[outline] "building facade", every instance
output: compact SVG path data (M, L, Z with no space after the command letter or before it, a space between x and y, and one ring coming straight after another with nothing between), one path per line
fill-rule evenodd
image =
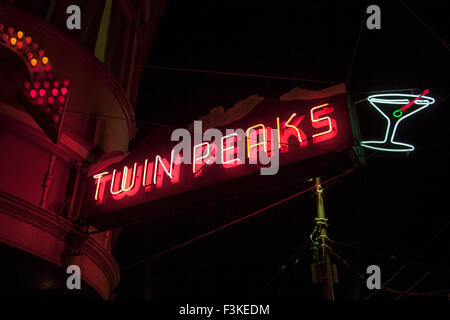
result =
M2 271L6 278L1 295L7 297L87 297L109 299L113 297L112 292L120 280L120 271L111 253L119 231L96 233L94 229L76 223L80 214L80 177L88 171L89 167L111 158L127 153L129 142L134 138L136 131L134 115L142 66L151 46L165 5L164 1L104 0L98 1L78 0L2 0L0 4L0 230L0 251L4 257ZM81 290L68 290L66 269L70 265L79 265L83 282ZM80 10L80 29L69 30L67 21L75 11L67 10L74 5Z

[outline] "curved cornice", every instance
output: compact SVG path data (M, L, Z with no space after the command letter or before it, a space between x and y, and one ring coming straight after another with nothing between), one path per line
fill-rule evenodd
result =
M8 231L3 230L0 234L0 241L33 254L62 267L62 257L64 253L65 242L68 234L74 230L73 223L49 211L24 201L4 192L0 191L0 214L6 214L17 222L22 223L30 227L36 228L41 232L43 232L58 240L58 243L54 243L52 256L43 250L36 249L36 243L33 247L28 243L26 239L14 239L8 235ZM120 280L120 272L117 263L111 254L99 244L96 240L89 236L85 240L81 246L81 253L99 269L108 282L110 291L116 287ZM107 300L111 292L105 292L105 289L100 286L98 277L92 277L86 278L82 278L93 287ZM6 229L10 226L4 226Z

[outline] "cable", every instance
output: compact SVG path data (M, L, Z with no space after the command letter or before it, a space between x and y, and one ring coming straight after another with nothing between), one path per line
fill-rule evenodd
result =
M414 17L430 31L441 43L449 52L450 50L449 45L447 41L446 41L438 34L424 21L416 14L401 0L398 1L414 16Z
M378 292L383 291L393 294L400 294L404 293L404 295L411 296L420 296L441 295L450 292L450 291L427 292L420 292L416 293L404 292L397 290L384 286L383 288L383 286L378 290L374 292ZM355 275L362 281L366 281L366 277L360 273L354 270L353 269L347 261L335 252L329 247L329 252L333 255L343 264Z
M330 239L329 240L329 241L337 245L339 245L357 250L362 250L366 252L371 254L381 256L390 259L390 260L399 261L413 265L414 265L421 268L429 269L431 267L411 260L402 258L394 255L391 255L372 250L362 248L358 246Z
M450 220L432 237L418 253L417 256L418 256L422 253L440 236L447 228L450 224ZM394 275L389 278L383 285L382 283L382 288L386 286L400 273L405 269L406 269L407 265L403 264L394 274ZM380 291L375 291L375 292L364 299L364 300L368 300L377 294Z
M309 243L309 239L306 239L306 240L298 250L287 260L288 262L284 264L280 267L272 278L271 277L267 283L260 289L256 295L257 299L271 283L277 278L286 270L286 266L288 265L291 260L295 258L294 263L287 275L288 279L290 275L295 268L295 267L299 262L299 260L305 251L306 249L307 244Z
M132 120L118 117L102 115L96 115L85 112L73 110L65 109L65 112L69 112L87 116L93 116L103 118L110 118L114 119L127 121L139 123L146 124L153 126L165 127L174 128L180 128L180 127L173 125L163 124L155 122L148 121ZM298 148L304 148L298 144L295 144L283 142L278 143L284 146L292 146ZM308 147L320 150L329 151L327 150L319 147L315 145L308 145ZM188 128L184 128L192 133L196 133L195 131ZM309 141L313 140L313 137L304 140L302 141ZM257 138L252 138L246 137L252 140L260 140ZM272 142L274 141L266 140L266 142Z
M402 298L403 296L407 295L416 287L427 277L434 271L437 269L446 262L446 261L450 256L450 255L447 255L446 258L442 259L444 260L438 264L429 271L425 272L416 282L407 289L397 296L395 300L396 301Z
M155 69L173 71L193 72L215 74L233 76L250 77L254 78L273 79L282 80L299 81L315 83L326 83L337 84L341 81L324 80L320 80L300 78L292 77L278 76L258 74L239 73L233 72L228 72L209 70L195 69L175 67L171 67L154 65L143 65L142 68L147 69Z
M233 221L229 223L198 236L192 239L174 246L151 256L143 259L135 263L130 265L123 268L124 271L132 268L138 265L152 260L165 254L187 245L222 230L227 228L237 223L245 220L276 206L301 195L314 189L315 185L309 188L298 193L292 195L276 203L270 205L262 209L256 211L246 216ZM353 168L348 170L343 173L338 175L321 183L325 184L346 175L355 170Z
M356 57L359 46L360 41L362 33L364 29L364 23L366 19L366 10L369 4L369 0L367 0L366 6L365 6L362 19L361 20L361 24L357 40L354 50L352 58L346 80L346 85L348 88L353 66L353 64L354 62Z

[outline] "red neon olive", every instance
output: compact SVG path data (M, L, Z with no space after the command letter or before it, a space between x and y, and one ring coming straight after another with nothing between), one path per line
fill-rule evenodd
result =
M37 95L37 91L33 89L33 90L30 91L30 95L32 99L33 98L34 99Z

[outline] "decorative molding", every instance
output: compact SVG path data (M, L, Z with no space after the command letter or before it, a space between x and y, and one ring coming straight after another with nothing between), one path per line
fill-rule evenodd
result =
M17 238L15 240L11 233L16 231L8 225L0 225L0 241L40 257L61 267L65 258L64 254L67 247L67 240L71 234L77 233L74 224L67 220L49 211L24 201L4 192L0 191L0 220L2 220L1 215L8 216L19 225L23 225L23 229L29 232L33 229L42 234L47 234L47 241L54 241L51 248L48 247L49 242L36 242L33 237L32 244L29 239ZM80 251L81 255L91 264L101 271L103 275L97 274L83 279L98 291L103 298L108 299L112 291L118 284L120 280L120 272L117 263L111 254L96 240L91 236L84 235L85 240L81 242ZM102 277L108 282L108 290L102 285Z

